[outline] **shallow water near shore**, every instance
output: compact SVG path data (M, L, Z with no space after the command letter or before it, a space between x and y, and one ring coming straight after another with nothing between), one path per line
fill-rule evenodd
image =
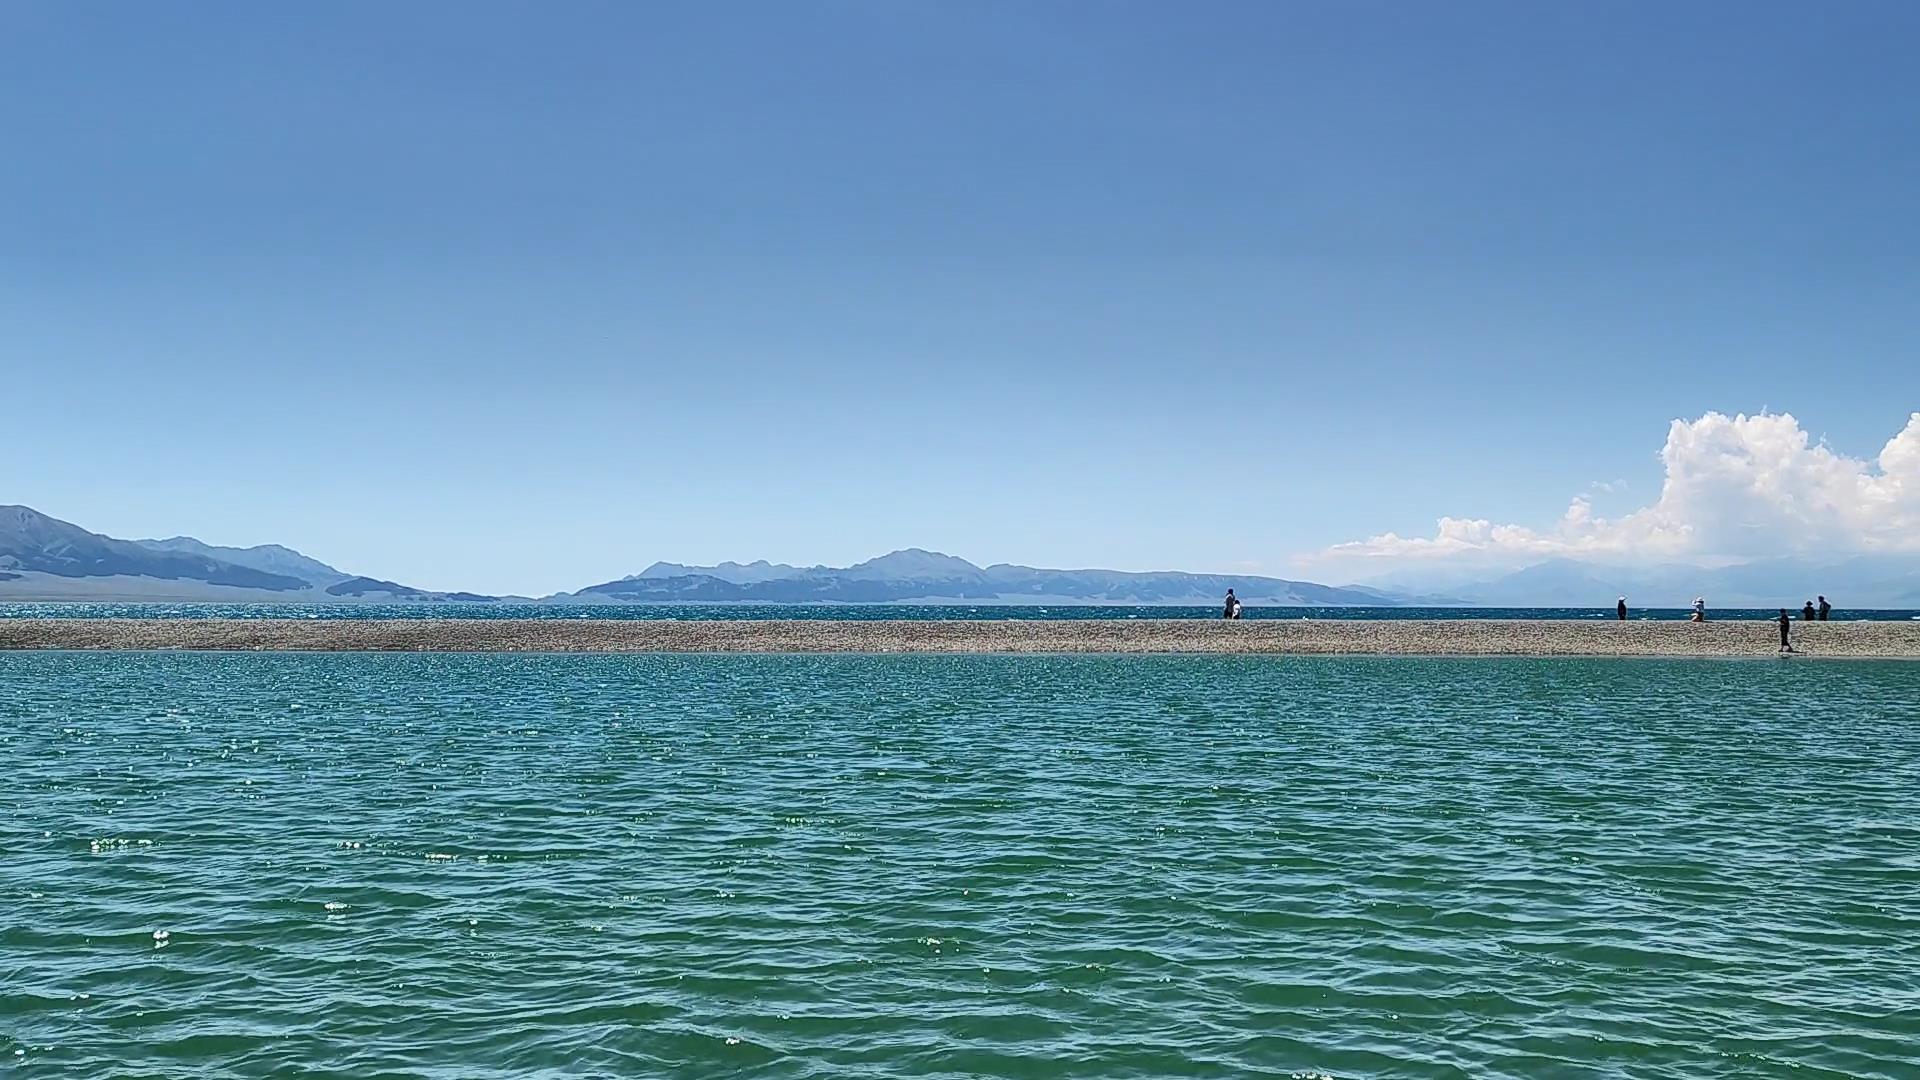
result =
M752 1075L757 1076L1909 1077L1920 1073L1920 666L1874 662L1199 657L0 653L0 956L0 1073L123 1077Z

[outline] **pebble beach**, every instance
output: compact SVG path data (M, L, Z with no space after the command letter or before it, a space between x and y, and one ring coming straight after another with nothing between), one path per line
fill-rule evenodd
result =
M1557 620L1084 620L926 621L732 620L492 620L0 619L0 650L262 650L287 651L913 653L1171 653L1321 655L1751 657L1777 654L1777 628L1772 622L1584 622ZM1920 622L1794 623L1796 653L1807 657L1920 658Z

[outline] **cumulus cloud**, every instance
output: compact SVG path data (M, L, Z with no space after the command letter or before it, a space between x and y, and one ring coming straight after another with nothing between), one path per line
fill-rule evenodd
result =
M1734 562L1762 556L1902 551L1920 553L1920 411L1870 460L1846 457L1811 439L1791 414L1727 415L1710 412L1693 421L1673 420L1661 455L1666 477L1656 502L1613 519L1596 515L1589 495L1576 496L1556 524L1544 529L1466 518L1442 518L1431 537L1404 537L1388 533L1326 549L1316 559L1383 565L1408 560L1440 560L1513 565L1559 556L1627 563L1675 558L1695 562Z

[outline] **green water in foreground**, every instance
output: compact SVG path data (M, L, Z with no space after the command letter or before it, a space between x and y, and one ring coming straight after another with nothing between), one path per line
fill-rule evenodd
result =
M0 662L0 1073L70 1077L1242 1077L1920 1077L1920 665L1895 663L1313 658L11 654Z

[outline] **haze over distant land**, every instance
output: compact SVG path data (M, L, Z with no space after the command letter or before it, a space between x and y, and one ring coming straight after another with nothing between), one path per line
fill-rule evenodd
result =
M845 568L803 568L759 562L708 567L656 564L638 575L589 587L559 599L587 602L651 602L723 601L775 603L998 603L1066 605L1095 603L1213 605L1231 588L1248 604L1364 606L1433 602L1436 598L1358 587L1337 588L1315 583L1244 575L1195 574L1182 572L1132 573L1093 569L1044 569L1007 564L979 567L961 558L921 549L904 549Z
M1340 585L1248 575L1037 568L1011 564L980 566L954 556L914 547L842 568L730 562L709 566L657 562L634 575L540 598L547 602L586 604L655 603L877 603L1214 605L1230 587L1249 605L1302 606L1454 605L1606 607L1617 592L1629 594L1637 607L1678 607L1701 592L1723 607L1791 605L1821 592L1850 607L1920 607L1920 558L1892 555L1860 556L1834 561L1779 559L1710 567L1671 564L1635 567L1552 559L1508 574L1454 578L1446 589ZM435 591L343 571L281 544L226 548L183 536L162 540L121 540L94 533L23 506L0 506L0 601L47 600L317 603L369 602L484 603L530 599L462 591Z

